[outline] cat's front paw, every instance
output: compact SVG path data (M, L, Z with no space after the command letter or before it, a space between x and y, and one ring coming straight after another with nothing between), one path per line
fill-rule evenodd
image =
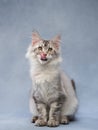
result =
M55 127L59 126L59 121L57 121L53 119L52 119L48 121L47 126L51 127Z
M67 116L62 116L61 119L60 123L63 124L69 124L69 120Z
M35 125L38 126L46 126L47 124L46 120L45 122L44 119L38 119L37 121L36 119Z
M31 121L33 123L35 123L38 118L38 116L34 116Z

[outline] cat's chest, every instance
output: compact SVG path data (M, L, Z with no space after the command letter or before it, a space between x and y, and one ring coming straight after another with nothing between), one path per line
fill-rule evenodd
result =
M39 101L49 102L53 101L53 100L58 98L60 85L60 79L59 72L57 71L48 72L50 71L45 71L43 72L39 72L39 73L37 72L35 73L33 81L34 85L34 94L35 98Z
M51 72L47 71L49 72L41 72L35 73L34 78L34 82L37 84L43 84L47 82L50 83L54 81L55 80L59 80L57 79L58 77L58 76L57 72L53 72L55 73Z
M55 96L57 98L59 90L58 92L58 86L56 82L52 81L53 82L43 81L45 82L37 83L39 82L35 83L35 88L34 95L36 99L38 102L42 101L46 103L47 101L47 103L53 100L54 100Z

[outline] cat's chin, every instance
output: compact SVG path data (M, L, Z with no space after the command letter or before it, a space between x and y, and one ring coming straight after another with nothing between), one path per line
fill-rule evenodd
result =
M44 64L48 63L48 59L39 59L40 64Z

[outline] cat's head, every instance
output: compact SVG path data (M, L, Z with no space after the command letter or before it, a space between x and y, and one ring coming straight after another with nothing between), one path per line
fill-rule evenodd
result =
M32 37L32 42L30 46L26 55L26 57L30 58L32 61L32 58L36 58L37 59L39 63L44 64L48 63L54 60L59 56L60 50L60 42L61 38L60 35L58 35L52 39L50 40L45 40L41 38L38 32L33 32Z

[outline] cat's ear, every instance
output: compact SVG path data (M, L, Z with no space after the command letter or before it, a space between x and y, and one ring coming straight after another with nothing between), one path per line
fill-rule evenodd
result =
M61 40L61 35L58 35L56 36L51 40L54 44L57 49L59 49L60 44Z
M41 39L41 38L38 32L36 31L35 30L32 34L32 45L34 45L40 41Z

